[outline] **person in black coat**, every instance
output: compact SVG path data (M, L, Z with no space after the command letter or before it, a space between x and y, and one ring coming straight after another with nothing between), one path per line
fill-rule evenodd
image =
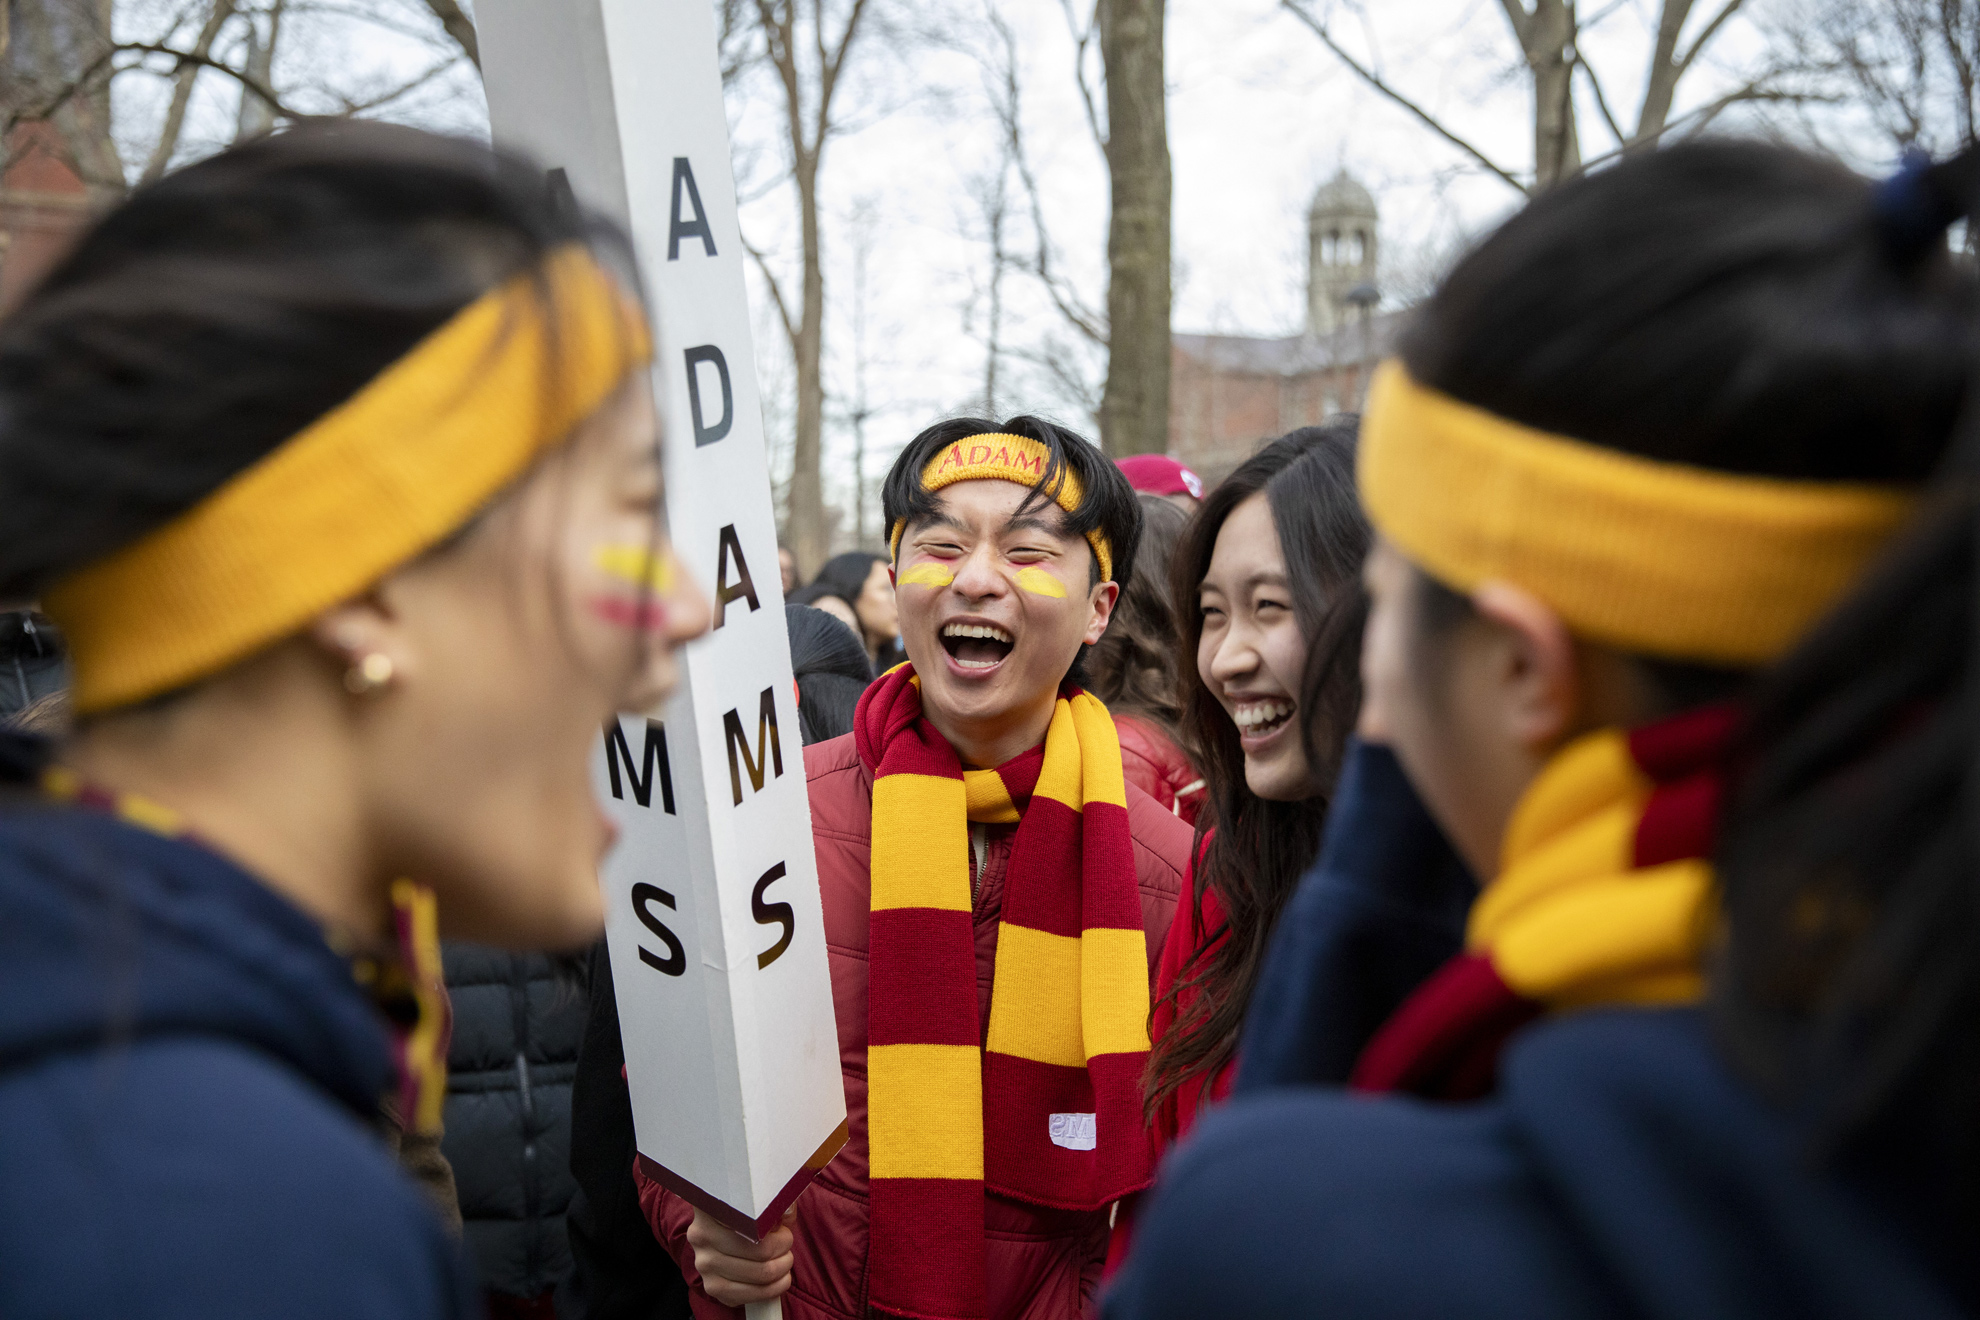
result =
M443 946L446 978L454 1014L442 1150L453 1169L467 1247L478 1269L493 1319L574 1317L581 1312L570 1288L573 1269L564 1216L575 1189L568 1158L572 1125L572 1087L587 1014L582 959L518 953L451 941Z

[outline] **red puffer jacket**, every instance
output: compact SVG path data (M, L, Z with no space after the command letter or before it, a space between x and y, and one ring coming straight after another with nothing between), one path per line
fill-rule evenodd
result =
M862 1320L867 1315L868 1185L865 1054L868 1035L867 974L872 780L849 735L809 747L805 754L849 1121L849 1143L797 1200L794 1280L783 1300L786 1320ZM1108 1242L1109 1213L1053 1210L986 1193L987 1269L991 1320L1078 1320L1092 1305ZM1151 973L1163 948L1184 881L1192 835L1188 826L1129 783L1127 802ZM980 1021L987 1022L1004 883L1015 826L990 826L974 911ZM717 1305L703 1292L685 1236L693 1214L688 1205L640 1175L640 1202L660 1241L682 1266L698 1317L741 1317L741 1310Z
M1160 805L1170 810L1192 827L1203 802L1206 780L1176 743L1159 726L1135 716L1116 713L1114 717L1122 750L1124 775L1128 784L1141 788Z

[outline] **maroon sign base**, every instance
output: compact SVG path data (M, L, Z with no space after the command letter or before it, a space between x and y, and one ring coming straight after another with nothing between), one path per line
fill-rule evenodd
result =
M848 1124L843 1121L776 1196L762 1215L755 1218L719 1199L643 1154L636 1155L636 1164L646 1175L689 1204L734 1231L757 1242L779 1223L783 1215L813 1178L829 1163L848 1140Z

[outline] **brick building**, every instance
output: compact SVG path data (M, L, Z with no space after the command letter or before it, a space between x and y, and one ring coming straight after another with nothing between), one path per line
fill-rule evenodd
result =
M90 201L86 185L71 164L61 135L54 124L43 121L18 125L0 157L0 312L11 306L18 295L64 251L71 237L90 215Z
M1309 209L1309 264L1307 326L1301 334L1282 338L1181 334L1173 335L1169 451L1214 484L1269 438L1359 406L1372 368L1388 350L1403 314L1377 311L1378 212L1370 193L1342 172L1317 191Z

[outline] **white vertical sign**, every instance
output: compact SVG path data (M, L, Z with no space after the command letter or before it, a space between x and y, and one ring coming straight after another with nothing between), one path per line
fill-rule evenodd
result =
M583 202L621 221L634 241L657 322L655 386L665 424L667 512L681 564L714 594L714 632L684 651L685 683L661 717L621 716L593 757L596 788L622 835L604 870L610 948L639 1149L648 1171L703 1211L759 1237L845 1139L844 1101L745 288L741 243L710 0L478 0L476 15L494 139L534 155Z

